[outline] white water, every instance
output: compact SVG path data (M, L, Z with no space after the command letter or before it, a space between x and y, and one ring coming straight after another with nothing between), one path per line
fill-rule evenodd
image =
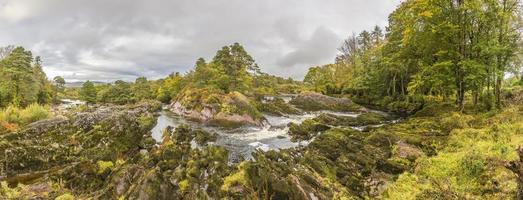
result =
M69 108L81 105L84 105L85 103L85 101L70 99L61 99L62 104L60 104L60 107L65 108Z
M187 124L194 128L200 128L212 133L217 133L218 137L214 145L222 146L230 151L230 157L234 160L241 156L247 159L252 158L251 154L257 149L262 151L288 149L302 145L306 145L311 141L304 141L300 143L292 142L288 133L288 123L292 122L298 124L307 119L313 118L322 113L327 113L342 116L356 117L361 113L322 111L310 113L306 113L302 115L276 116L270 115L264 115L270 125L263 127L245 127L230 129L219 127L208 126L204 124L188 120L169 111L163 110L157 120L157 125L151 130L152 136L157 142L161 142L162 138L162 131L168 126L176 127L182 124Z

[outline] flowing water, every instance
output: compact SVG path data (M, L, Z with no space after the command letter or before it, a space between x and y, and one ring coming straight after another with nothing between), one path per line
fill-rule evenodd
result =
M171 112L164 108L159 114L156 125L151 131L153 138L158 142L162 141L163 130L168 126L176 127L182 124L187 124L194 128L199 128L209 132L218 134L217 140L212 144L224 147L229 150L232 161L235 161L241 157L248 159L252 158L251 154L258 149L264 151L273 150L288 149L302 145L306 145L311 141L292 142L288 133L289 129L287 125L291 122L299 124L305 120L313 118L322 113L326 113L341 116L356 117L362 113L323 111L306 113L299 115L277 116L265 114L268 124L264 127L243 127L231 129L222 127L210 126L194 121L188 120ZM61 99L63 103L59 106L65 109L85 104L85 102L79 100ZM383 124L369 126L353 127L353 129L361 131L369 127L378 127L384 125ZM293 96L280 96L285 102L289 102ZM266 97L266 100L271 100L275 97ZM397 120L393 120L384 124L397 122ZM371 110L371 112L378 112L386 115L386 113Z
M323 111L317 112L307 113L300 115L279 116L265 115L269 125L262 127L254 127L226 128L210 126L197 122L188 120L167 110L162 110L157 120L157 124L152 130L152 136L157 142L161 142L163 131L167 126L175 127L181 124L187 124L194 128L199 128L218 135L215 145L224 147L229 150L231 159L234 161L240 157L248 159L252 158L251 154L258 149L264 151L273 150L288 149L302 145L306 145L311 141L292 142L288 133L289 127L286 125L291 122L299 124L305 120L313 118L322 113L327 113L342 116L356 117L362 113L344 112ZM361 131L367 127L351 127Z
M230 156L233 160L237 159L241 156L248 159L251 157L251 153L258 149L263 151L285 149L299 146L300 143L290 141L290 139L287 133L288 129L287 124L291 122L300 123L305 120L317 116L318 114L293 115L282 117L277 116L265 115L270 125L263 127L250 127L228 128L210 126L197 122L188 120L167 110L162 110L157 120L157 124L152 130L152 136L157 142L161 142L163 131L167 126L175 127L181 124L187 124L194 128L199 128L212 133L216 133L218 137L214 144L215 145L224 147L230 151ZM301 145L307 144L307 141L301 143Z

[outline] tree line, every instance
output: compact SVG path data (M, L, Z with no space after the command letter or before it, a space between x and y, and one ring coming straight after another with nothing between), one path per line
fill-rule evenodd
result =
M339 49L339 54L333 64L311 68L303 80L316 91L333 94L340 93L378 98L387 96L399 99L407 99L417 96L433 96L448 100L453 100L459 108L463 109L465 99L469 96L475 106L480 101L489 101L501 107L502 87L505 77L509 74L519 74L521 70L521 1L515 0L406 0L389 17L389 22L384 34L380 27L348 37Z
M85 82L79 92L81 99L91 103L108 103L123 104L136 102L149 99L153 99L168 103L183 91L199 89L216 93L240 92L251 96L263 94L274 94L278 92L288 93L297 92L299 89L298 82L291 79L285 79L262 72L252 56L247 53L243 46L238 43L225 46L218 50L213 58L208 62L203 58L198 58L195 63L194 68L188 72L184 74L178 72L170 74L165 78L157 80L148 80L144 77L139 77L133 82L127 82L120 80L110 84L96 85L90 81Z

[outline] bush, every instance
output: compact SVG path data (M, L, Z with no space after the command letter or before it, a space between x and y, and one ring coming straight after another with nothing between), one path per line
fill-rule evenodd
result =
M477 151L473 150L465 154L463 158L462 158L460 162L461 170L467 175L472 178L477 178L482 174L485 169L486 162L484 157Z
M19 127L34 122L44 119L49 118L51 115L47 109L47 108L38 104L32 104L24 109L17 108L19 107L10 106L5 109L0 111L0 123L4 128L9 127Z
M495 97L493 93L491 92L486 92L481 95L480 100L481 107L486 110L490 110L494 108L495 106Z
M44 119L50 117L50 113L48 112L46 108L38 104L31 104L31 105L27 107L23 110L20 113L20 119L22 123L23 124L27 124Z

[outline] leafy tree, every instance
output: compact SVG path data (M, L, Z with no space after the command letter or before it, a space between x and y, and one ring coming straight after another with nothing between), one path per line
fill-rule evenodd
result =
M97 101L99 102L106 103L123 104L130 103L134 102L133 97L131 91L131 84L121 80L116 80L118 81L115 81L114 85L106 85L105 87L101 88L97 94Z
M218 51L213 59L214 68L218 70L223 70L225 77L220 78L221 85L229 85L224 91L242 91L250 87L252 83L251 80L252 80L248 73L248 70L258 72L259 68L254 60L245 50L239 43L234 43L233 45L227 46L222 47L222 49Z
M35 59L35 63L33 67L33 73L37 82L39 89L37 96L37 102L41 104L43 104L50 103L52 99L53 93L53 88L44 71L43 71L41 63L42 63L41 59L38 55Z
M0 47L0 60L2 60L6 58L15 48L16 47L12 45L8 45L10 46Z
M151 89L151 86L146 77L140 77L136 79L134 84L132 86L132 94L134 99L138 101L146 99L153 99L154 95L154 94Z
M170 103L168 102L174 98L181 90L183 87L182 80L183 82L183 77L178 73L173 73L168 76L168 77L164 79L159 81L160 86L158 87L156 98L160 101L166 103Z
M465 98L469 93L475 106L478 102L478 98L494 92L495 102L499 108L503 81L506 72L518 72L521 68L518 60L521 49L521 17L518 9L521 5L520 0L409 0L403 2L389 17L389 24L384 35L378 26L373 30L351 35L343 43L336 58L337 67L329 67L335 70L334 76L326 76L334 79L334 85L344 87L345 92L360 96L375 97L391 96L396 99L408 99L420 95L441 97L445 100L454 100L461 110L464 106ZM329 74L313 67L305 81L319 90L333 84L325 81L319 75Z
M62 92L64 91L66 82L64 78L60 76L55 76L53 79L55 86L56 87L58 91Z
M89 81L84 82L80 91L80 95L81 99L88 103L95 103L96 101L97 93L96 89L94 85L91 81L87 80Z
M31 64L33 60L32 54L30 51L26 51L23 47L17 47L11 51L9 55L0 61L0 79L2 80L0 83L0 105L3 106L10 104L17 106L26 106L38 100L37 95L39 92L38 82L35 78Z

